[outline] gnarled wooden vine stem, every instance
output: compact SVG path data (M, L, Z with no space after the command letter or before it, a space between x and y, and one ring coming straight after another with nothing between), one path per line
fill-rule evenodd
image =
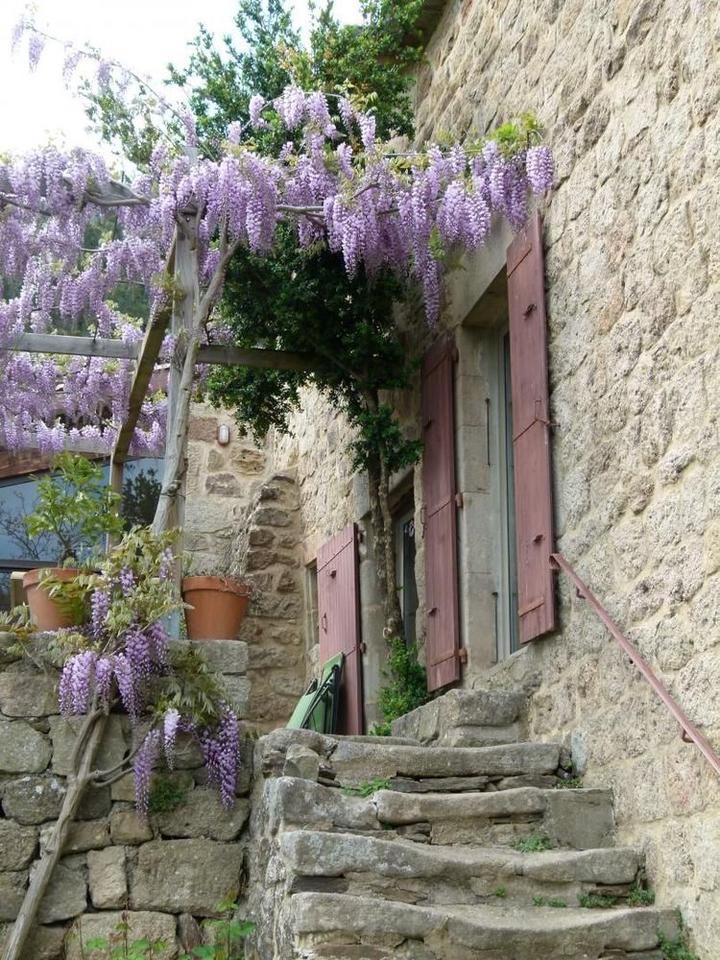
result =
M92 766L106 727L107 714L96 711L89 715L78 736L77 770L68 777L66 793L60 813L43 854L37 863L22 905L4 948L2 960L19 960L33 927L39 908L55 867L62 854L70 827L74 820L86 789L93 778Z

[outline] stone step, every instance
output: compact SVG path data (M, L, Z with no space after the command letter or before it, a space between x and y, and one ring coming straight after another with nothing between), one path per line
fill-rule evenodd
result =
M482 776L495 779L523 776L552 775L558 769L561 748L556 744L520 743L483 747L436 747L430 750L426 747L344 740L337 740L335 748L330 751L327 762L341 785L351 785L379 779L404 778L413 779Z
M392 731L395 736L410 737L430 746L459 746L478 747L495 744L516 742L522 739L525 733L523 718L527 699L524 694L495 691L452 690L441 697L407 714L392 723Z
M421 904L522 903L529 908L535 896L558 900L570 907L577 906L579 894L627 895L637 879L640 868L640 855L630 848L608 848L579 851L561 850L525 854L509 849L423 845L405 841L342 833L330 833L300 830L285 832L280 838L280 854L290 881L291 892L334 892Z
M409 828L413 825L429 825L428 838L432 844L506 844L528 836L547 837L553 846L580 849L598 848L612 845L614 838L614 820L611 791L597 789L559 790L523 787L501 791L452 795L440 794L407 794L386 790L378 791L373 797L377 818L386 828Z
M292 898L293 926L296 938L296 956L308 960L473 960L632 960L655 960L661 934L671 940L679 934L675 912L649 908L599 910L506 906L432 907L411 905L378 899L320 893L300 893Z
M614 823L610 792L602 790L551 790L528 787L484 793L442 794L410 794L381 790L367 798L349 795L338 789L295 777L278 777L266 781L264 803L272 832L303 827L334 832L376 833L382 830L433 844L509 844L524 837L546 838L553 846L580 849L598 848L613 845Z

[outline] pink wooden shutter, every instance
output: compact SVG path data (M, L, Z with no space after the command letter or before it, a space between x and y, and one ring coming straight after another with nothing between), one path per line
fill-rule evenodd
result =
M549 560L554 547L547 353L547 341L541 216L536 212L508 248L507 257L511 372L518 578L518 604L520 642L527 643L555 629L556 621L554 579Z
M357 526L351 524L319 549L317 559L318 585L318 608L321 664L341 651L345 654L339 711L339 734L363 734L363 710L359 607L359 578L357 540Z
M444 339L434 344L424 357L422 372L423 477L426 614L426 662L429 691L436 690L458 680L460 676L455 465L454 408L454 344Z

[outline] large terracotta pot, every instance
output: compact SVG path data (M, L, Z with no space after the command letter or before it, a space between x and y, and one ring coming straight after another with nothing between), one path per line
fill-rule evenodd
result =
M189 639L199 641L218 639L236 639L245 616L250 598L250 590L249 586L233 579L211 576L184 577L182 585L184 601L191 606L185 610L186 621Z
M39 581L48 568L32 569L23 575L23 583L30 612L31 621L39 631L51 631L66 627L78 625L78 620L73 615L63 611L58 603L50 597ZM72 581L80 574L81 570L73 568L50 568L50 571L55 578L65 581Z

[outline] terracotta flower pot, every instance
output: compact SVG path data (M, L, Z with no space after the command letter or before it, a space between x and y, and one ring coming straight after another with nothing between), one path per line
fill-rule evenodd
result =
M182 585L184 601L191 606L185 610L186 621L189 638L196 641L219 639L236 639L245 616L250 598L250 590L249 586L233 579L211 576L184 577Z
M73 615L63 611L60 605L50 597L39 581L48 568L41 568L31 570L24 574L23 581L32 622L39 631L51 631L66 627L78 625L78 620ZM73 568L49 568L54 577L64 581L71 581L80 574L81 570Z

